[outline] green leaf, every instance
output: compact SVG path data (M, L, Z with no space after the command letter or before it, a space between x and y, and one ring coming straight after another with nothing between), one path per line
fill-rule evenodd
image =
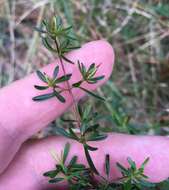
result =
M74 46L70 47L70 46L65 49L70 50L75 50L80 48L80 46Z
M129 157L128 156L127 160L130 165L130 166L133 171L137 169L135 162Z
M86 148L91 151L94 151L99 150L97 149L99 148L90 146L87 144L85 144Z
M59 127L55 127L56 133L63 136L70 138L70 134L63 128Z
M83 114L83 118L86 119L88 118L92 109L92 105L89 105L85 107Z
M43 101L54 97L56 95L54 93L50 93L48 94L40 95L32 98L32 100L37 101Z
M65 36L65 37L70 40L77 41L78 41L76 37L68 35Z
M79 70L83 77L84 79L86 74L86 69L83 63L80 63L79 59L78 62L78 66Z
M34 85L35 88L39 90L44 90L50 88L47 86L42 86Z
M73 167L73 169L77 169L75 170L80 169L84 169L86 167L82 164L74 164Z
M73 156L68 165L68 168L70 168L75 164L76 164L78 157L77 156Z
M69 127L69 131L71 138L75 140L79 140L78 136L77 136L71 128L72 127Z
M45 19L43 19L41 25L42 27L46 27L47 25L47 20Z
M142 164L140 168L143 169L144 169L145 165L149 162L150 158L149 157L147 158L146 159Z
M105 172L107 176L109 176L110 170L110 157L108 153L105 158Z
M82 123L80 127L80 130L82 134L85 134L88 129L90 126L87 124L86 123Z
M60 102L65 103L66 101L64 97L62 95L56 91L54 91L54 94Z
M83 117L83 111L80 104L78 104L78 112L81 118Z
M123 173L128 173L128 170L119 163L117 162L116 164L119 170Z
M50 170L52 171L45 172L43 175L43 176L52 178L56 177L56 176L59 172L59 170Z
M85 124L81 126L82 130L81 128L82 133L84 133L84 134L88 132L96 131L96 130L100 125L99 124L89 125L90 124L86 125Z
M93 83L91 84L96 83L100 80L104 79L105 76L103 75L98 77L97 77L89 79L89 80L86 81L89 83Z
M61 116L61 118L60 116L61 121L71 123L77 122L77 120L71 119L65 119L65 118Z
M56 53L56 50L52 47L48 41L49 40L45 37L42 37L42 42L45 47L49 50Z
M89 165L92 171L97 175L99 175L99 173L96 168L92 160L88 151L87 147L84 145L84 149L86 158Z
M64 180L64 178L57 178L49 180L49 183L58 183Z
M155 187L155 184L149 182L144 180L140 180L139 183L143 186L148 188Z
M92 96L100 100L105 101L105 98L101 97L90 91L82 87L77 87L79 88L87 93Z
M59 70L59 66L56 66L53 73L53 78L55 79L57 77Z
M80 81L71 85L74 87L78 87L82 84L83 80Z
M67 58L63 55L60 56L67 62L71 64L74 64L74 62Z
M67 52L66 49L69 45L70 44L70 40L68 39L65 40L61 43L60 48L62 52Z
M63 154L63 162L64 164L66 160L69 152L70 150L70 144L68 143L66 143Z
M55 17L57 25L58 28L62 26L63 25L62 20L60 16L57 16Z
M131 180L129 180L123 184L124 190L132 190L132 185Z
M38 75L39 79L46 83L47 83L46 77L45 76L41 71L37 70L36 73Z
M71 30L73 27L72 26L68 26L68 27L62 29L63 32L67 32Z
M67 81L71 78L72 74L68 74L66 75L65 75L61 77L56 80L56 83L59 83Z
M107 135L105 134L96 134L92 135L88 137L87 136L87 141L98 141L103 140L107 138Z
M161 16L168 17L169 19L169 5L167 0L166 3L163 3L161 2L157 5L153 7L152 7L157 13L157 15L158 13L160 17Z
M95 72L96 66L95 68L95 63L92 63L89 68L88 70L88 74L89 72L91 74L94 70Z

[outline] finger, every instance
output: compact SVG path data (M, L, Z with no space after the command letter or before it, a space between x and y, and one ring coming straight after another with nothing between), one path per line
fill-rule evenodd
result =
M119 177L121 177L119 172L116 166L116 162L118 162L127 167L128 167L127 161L127 157L129 157L136 162L138 168L148 156L151 159L145 167L145 175L149 176L149 181L154 182L159 182L168 178L169 174L168 161L169 163L169 142L168 138L164 137L152 136L135 136L119 134L111 134L106 140L98 142L96 142L90 144L96 147L99 147L98 151L92 152L91 155L94 163L101 175L105 176L104 168L105 156L106 154L110 154L110 167L111 165L110 174L111 172L110 180L115 180ZM65 184L61 183L56 185L48 185L47 179L43 175L44 172L54 169L57 161L53 159L50 153L49 153L51 149L56 151L59 156L66 142L69 141L71 145L70 153L67 160L68 162L72 156L77 155L78 157L78 162L82 163L87 165L83 150L82 145L74 141L71 141L64 138L58 137L52 137L47 139L42 140L35 143L28 143L24 145L18 154L15 159L10 165L8 169L0 178L0 189L7 190L12 190L15 183L15 189L34 190L46 190L52 187L54 188L63 189Z
M37 132L44 127L53 120L60 115L72 104L72 100L68 92L63 95L66 99L66 103L64 104L60 102L55 98L49 100L44 102L39 102L39 103L32 101L32 97L41 94L38 90L34 89L33 85L39 85L43 84L38 78L35 73L23 79L18 81L0 90L0 103L1 107L0 112L0 144L4 146L0 146L0 173L2 172L9 162L11 160L21 144L32 135ZM71 52L68 56L72 61L77 62L78 59L87 66L94 62L97 64L101 64L98 71L98 75L105 75L104 80L96 85L86 85L86 88L93 90L107 80L111 73L114 59L114 54L111 46L107 42L103 41L96 41L85 44L81 49ZM65 63L67 73L73 73L70 83L79 81L80 74L76 65L78 64L72 65ZM41 70L47 73L50 74L53 72L55 66L59 63L57 59L55 62L49 65ZM85 94L79 90L73 90L73 93L76 99L81 97ZM63 75L61 68L59 74L59 75Z

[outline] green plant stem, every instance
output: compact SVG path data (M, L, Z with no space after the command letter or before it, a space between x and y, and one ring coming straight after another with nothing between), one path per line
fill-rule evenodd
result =
M69 81L66 81L66 84L70 95L73 102L73 107L75 118L77 121L78 128L80 129L80 117L78 112L77 105L76 101L74 97L71 89L72 89L70 85ZM63 72L65 76L66 74L65 68L63 62L63 61L60 55L59 55L59 59ZM58 44L57 39L55 39L55 43L58 53L59 53L59 48Z

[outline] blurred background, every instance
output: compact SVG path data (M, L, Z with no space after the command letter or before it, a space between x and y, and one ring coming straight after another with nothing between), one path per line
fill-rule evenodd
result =
M73 25L75 31L81 43L99 39L107 39L115 49L116 59L114 70L110 79L102 88L98 89L98 94L106 96L109 101L101 104L92 98L88 99L88 103L92 103L93 105L101 115L99 119L103 126L103 130L129 133L134 134L154 134L169 135L169 0L131 0L67 0L0 0L0 88L11 83L11 82L21 78L55 59L53 55L42 46L38 33L33 28L39 25L44 18L50 18L51 15L59 15L67 25ZM61 118L49 125L52 126L63 124ZM47 128L51 133L55 128ZM72 114L67 113L68 117Z

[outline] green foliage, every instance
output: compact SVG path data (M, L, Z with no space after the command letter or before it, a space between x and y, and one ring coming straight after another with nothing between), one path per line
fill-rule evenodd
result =
M72 157L69 163L67 159L69 153L70 145L69 143L66 143L63 152L59 161L57 164L55 169L44 173L44 176L49 178L49 183L59 183L63 181L67 181L69 183L70 187L70 189L82 189L86 188L91 187L90 183L90 171L88 167L87 169L84 165L80 164L77 163L77 157L75 156Z
M57 77L57 76L59 72L59 66L56 66L53 72L53 76L52 78L38 70L37 73L38 77L48 86L41 86L35 85L34 87L39 90L45 90L49 88L50 86L53 90L53 92L49 94L48 93L43 95L37 96L32 99L35 101L40 101L49 99L55 96L59 101L63 103L67 100L60 94L65 91L69 91L70 93L71 88L78 88L84 91L90 95L101 100L104 100L104 98L99 96L92 92L81 86L83 82L88 82L86 83L92 84L96 83L104 78L104 75L95 77L95 75L100 65L97 65L94 63L91 64L87 70L84 65L84 64L79 61L78 62L78 66L79 70L82 75L82 80L79 81L72 85L72 87L70 88L65 89L60 86L58 86L59 83L66 82L71 78L72 74L66 74L64 70L64 75L58 78ZM42 21L41 26L40 28L36 28L36 30L40 33L42 40L44 46L50 51L58 55L63 70L64 65L63 64L63 60L64 60L69 63L74 64L74 62L69 59L65 56L65 54L71 51L80 47L79 45L74 45L77 44L77 39L73 37L70 35L72 27L73 26L64 27L62 21L60 17L56 17L54 16L50 21L44 20ZM67 84L68 88L71 85Z
M89 153L89 149L90 150L94 151L93 150L95 151L96 149L91 150L93 149L89 148L90 147L84 144L84 150L86 157L88 163L91 170L94 174L99 175L99 173L96 168L91 157Z
M92 92L87 89L83 88L81 85L85 82L89 84L94 84L103 79L104 79L104 75L98 76L97 77L95 76L100 66L101 65L97 65L94 63L91 64L88 69L85 66L85 65L78 60L78 67L81 74L82 79L72 85L73 87L78 88L84 91L88 94L100 100L106 100L102 97L101 97L98 95Z
M65 54L72 50L77 49L80 47L78 41L75 36L72 36L72 31L71 33L72 27L73 26L64 27L62 21L60 17L55 16L53 17L49 21L47 20L43 20L41 24L40 28L35 28L40 34L41 36L43 45L50 51L56 54L57 54L58 57L63 59L64 60L69 63L74 64L74 62L73 62L66 57Z
M165 18L169 18L169 7L168 3L164 4L166 3L163 4L161 2L158 6L154 6L153 8L155 12L156 12L162 16L167 17Z
M80 123L80 131L77 135L73 130L73 129L77 123L77 121L76 120L70 121L72 120L66 120L67 123L67 121L71 124L68 129L68 130L63 129L65 128L58 127L54 128L56 129L56 133L65 137L68 138L75 140L83 144L86 151L87 150L93 151L97 150L97 148L89 146L87 143L87 142L92 141L98 141L103 140L107 138L107 135L102 133L100 130L101 127L100 127L99 123L95 123L94 120L98 114L93 112L92 111L92 107L90 106L86 106L83 110L79 103L78 105L78 111L80 118L79 125Z
M64 97L60 94L63 92L68 90L63 88L64 87L59 86L59 84L64 82L70 80L72 74L67 74L60 77L57 77L59 72L59 66L56 66L53 73L53 77L52 78L45 73L42 73L42 72L38 70L36 73L40 80L45 83L46 86L42 86L34 85L35 88L39 90L47 90L45 89L51 88L53 92L37 96L32 99L35 101L41 101L49 99L55 97L61 102L64 103L66 101Z
M88 69L86 69L84 64L82 62L81 64L79 60L78 63L78 67L80 72L82 76L82 80L90 84L94 84L98 82L98 81L103 79L104 77L104 75L103 75L96 77L95 76L96 72L97 72L99 67L101 66L99 65L97 65L94 63L91 64Z
M107 154L105 158L105 172L107 176L108 177L110 173L110 156Z
M50 51L56 54L59 59L61 67L62 67L63 75L58 77L60 68L58 64L54 69L52 77L38 70L37 75L44 84L43 86L35 85L34 87L38 90L42 91L51 89L52 91L32 98L35 101L41 101L56 97L60 102L65 103L66 100L62 93L68 91L71 96L74 103L76 114L75 118L67 120L63 119L68 125L68 129L57 126L55 130L57 134L76 141L82 145L88 166L78 163L78 158L75 154L68 162L68 157L70 149L70 144L66 143L64 149L61 153L60 159L58 159L54 169L43 174L44 176L49 178L49 183L55 184L60 182L67 181L70 190L111 190L117 187L126 190L130 190L136 187L137 189L143 186L153 187L152 185L146 181L147 177L144 174L144 168L149 159L147 159L138 170L135 163L135 162L128 158L130 168L125 168L119 162L117 165L123 176L118 183L111 182L110 178L111 170L110 154L105 154L105 161L104 168L106 177L101 175L95 165L90 154L91 151L97 151L99 147L94 147L90 145L89 141L100 141L106 139L107 135L103 133L102 128L99 123L94 120L99 115L93 111L92 106L83 106L74 102L74 98L72 93L72 89L77 88L100 100L106 100L103 96L98 95L85 88L82 84L86 83L91 85L95 84L104 79L104 75L97 76L97 72L100 66L93 62L87 69L78 59L77 66L81 75L80 79L71 85L69 81L71 79L72 73L66 74L65 63L76 64L76 61L72 61L65 55L72 50L79 48L79 46L75 37L71 35L72 26L64 27L61 18L53 16L51 20L43 20L40 27L36 29L41 35L43 45ZM116 114L112 114L116 123L124 128L129 124L129 117L127 116L120 117ZM97 183L95 179L95 174L100 179ZM106 101L103 102L107 105Z
M146 188L153 187L154 187L154 184L150 183L151 182L145 181L149 178L144 174L144 169L149 160L149 158L146 159L139 168L136 167L136 163L130 158L127 159L130 167L128 168L126 168L119 163L117 163L117 166L120 171L122 175L122 178L119 180L122 182L124 189L125 190L132 190L134 188L142 190L143 187L148 187Z

